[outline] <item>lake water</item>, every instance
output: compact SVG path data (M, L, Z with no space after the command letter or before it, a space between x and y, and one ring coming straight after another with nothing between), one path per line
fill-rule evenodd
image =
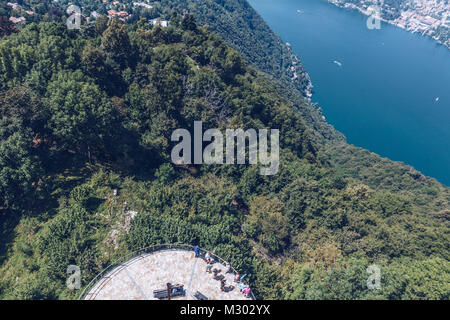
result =
M322 0L248 0L251 4L271 27L286 42L290 43L294 52L298 54L310 75L315 89L312 100L320 105L329 123L346 135L349 143L365 148L396 161L402 161L450 187L450 50L428 38L413 34L383 22L380 30L369 30L366 25L367 17L358 12L338 8Z

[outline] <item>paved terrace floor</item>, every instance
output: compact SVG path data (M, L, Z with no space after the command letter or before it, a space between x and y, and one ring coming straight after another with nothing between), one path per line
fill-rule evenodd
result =
M175 297L174 300L194 300L193 294L198 291L204 295L210 300L249 300L239 290L234 280L234 274L231 273L225 274L226 270L224 266L217 262L213 263L213 268L221 270L220 274L225 276L226 280L226 286L234 285L234 289L228 292L222 292L220 289L220 281L214 280L212 273L206 273L206 262L200 258L195 258L194 252L181 250L164 250L138 256L120 265L111 271L96 284L85 297L86 300L157 300L153 296L153 291L167 289L167 283L184 285L186 293L185 297Z

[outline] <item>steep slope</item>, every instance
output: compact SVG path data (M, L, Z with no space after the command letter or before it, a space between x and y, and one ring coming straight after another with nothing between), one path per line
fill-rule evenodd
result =
M320 107L307 101L303 97L302 86L282 74L286 71L278 66L289 66L290 54L288 48L249 4L246 0L215 1L211 0L203 1L168 1L163 4L172 9L183 10L192 13L201 24L207 24L229 44L233 47L254 66L265 72L276 88L279 94L288 99L299 112L309 128L315 146L319 151L319 157L335 168L346 177L351 177L375 189L404 193L410 195L417 194L416 200L417 204L423 206L423 212L438 212L449 206L450 190L433 179L424 176L412 168L401 163L388 160L366 150L347 144L343 135L337 131L322 118ZM437 194L428 190L439 190ZM166 15L171 11L167 10Z
M338 132L324 120L319 107L310 103L305 97L311 93L312 84L308 75L300 60L281 39L266 23L254 9L250 6L246 0L231 0L227 1L215 0L198 1L194 0L183 1L173 0L164 0L156 8L159 14L168 18L174 10L192 14L201 25L208 25L212 31L224 39L227 43L238 51L243 58L258 69L264 72L280 93L291 101L311 128L317 144L322 145L328 140L335 142L344 140L343 135ZM298 77L295 81L291 69L294 65L297 70L296 73Z
M65 285L68 265L80 266L83 286L113 260L138 248L159 243L197 243L225 258L245 274L258 298L347 299L445 299L449 299L448 204L447 192L441 187L426 190L443 210L424 210L432 204L416 202L420 192L403 194L374 189L328 166L315 146L314 137L292 102L277 92L275 84L245 62L237 53L209 30L197 27L192 16L174 17L169 28L152 27L145 23L127 26L114 19L103 26L99 21L92 32L69 31L61 22L30 24L18 33L0 39L0 151L0 228L2 239L0 267L0 298L53 299L76 298L79 292L70 291ZM171 133L178 128L192 129L194 120L202 120L205 128L280 128L280 173L273 176L260 176L258 166L244 165L177 166L170 163ZM367 267L374 263L383 270L383 288L374 292L366 287ZM133 220L129 211L139 212Z

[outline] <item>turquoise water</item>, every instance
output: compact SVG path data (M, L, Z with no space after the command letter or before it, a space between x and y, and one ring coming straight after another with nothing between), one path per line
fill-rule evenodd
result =
M349 142L394 160L404 162L450 187L450 50L425 37L410 33L391 25L382 23L380 30L369 30L366 26L367 17L355 11L340 9L322 0L248 0L251 4L271 27L286 42L291 43L293 51L298 54L310 75L315 88L313 100L321 106L328 122L345 134ZM335 60L343 65L338 65Z

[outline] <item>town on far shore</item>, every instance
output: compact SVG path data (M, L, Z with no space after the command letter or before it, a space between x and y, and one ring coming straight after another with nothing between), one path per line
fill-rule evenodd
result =
M377 5L381 7L381 20L388 23L395 25L410 32L417 33L428 36L450 49L450 36L449 32L450 20L450 2L446 0L400 0L391 2L396 4L396 6L388 4L387 1L371 0L327 0L331 3L339 7L346 8L355 9L366 15L371 15L373 12L368 8Z

